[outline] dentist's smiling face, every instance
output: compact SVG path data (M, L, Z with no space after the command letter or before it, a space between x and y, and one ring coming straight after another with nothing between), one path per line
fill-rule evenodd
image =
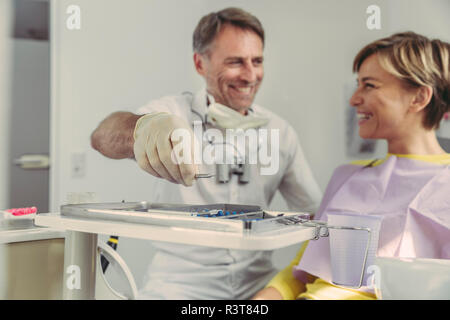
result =
M217 36L206 53L202 55L195 53L194 58L197 71L205 78L208 92L212 95L217 102L227 106L245 115L247 111L252 104L264 76L263 61L263 43L260 37L254 32L250 30L246 30L227 24L222 29Z
M390 141L406 136L417 121L413 120L409 108L414 94L409 90L407 90L401 80L384 70L379 63L377 55L373 54L364 61L359 69L358 78L358 87L350 100L351 106L356 107L359 120L359 135L365 139L386 139Z

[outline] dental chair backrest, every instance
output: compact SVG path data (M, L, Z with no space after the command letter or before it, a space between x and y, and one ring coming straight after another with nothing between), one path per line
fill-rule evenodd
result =
M450 299L450 260L440 259L420 259L394 258L376 257L375 264L379 269L379 274L376 292L378 299L404 299L427 300L431 299L436 300L446 300Z

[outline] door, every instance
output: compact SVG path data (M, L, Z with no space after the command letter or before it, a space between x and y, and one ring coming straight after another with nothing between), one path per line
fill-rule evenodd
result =
M49 173L47 161L49 153L49 129L50 79L50 48L48 38L48 3L25 0L15 0L13 5L14 23L11 80L11 110L10 133L10 160L9 207L16 207L36 206L39 212L48 212L49 198Z

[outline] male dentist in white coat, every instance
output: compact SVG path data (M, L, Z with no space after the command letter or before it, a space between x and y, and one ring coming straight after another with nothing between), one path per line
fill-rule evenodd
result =
M134 158L140 168L153 176L161 178L151 190L154 202L198 204L228 203L232 204L255 205L265 208L269 206L277 190L281 192L290 209L314 213L318 206L322 195L306 160L294 129L277 115L253 102L264 76L263 60L264 30L259 20L248 12L237 8L228 8L207 15L200 20L193 36L195 70L205 79L206 87L194 94L188 93L164 97L150 102L138 110L136 114L128 112L115 112L102 121L91 137L92 146L105 156L114 159ZM157 251L149 267L140 294L142 299L249 299L267 283L275 271L271 261L272 251L248 251L154 242ZM195 158L195 145L201 145L200 153L213 146L241 155L245 150L252 149L247 156L240 157L232 164L218 165L210 163L199 165ZM229 144L220 134L228 134L230 130L265 132L270 139L258 139L258 143L243 149ZM177 161L174 152L178 141L173 134L181 129L191 133L200 129L200 137L191 140L191 161ZM271 163L247 163L253 152L261 156L263 151L272 150ZM217 177L208 179L195 179L198 173L213 173ZM182 156L190 158L185 149Z

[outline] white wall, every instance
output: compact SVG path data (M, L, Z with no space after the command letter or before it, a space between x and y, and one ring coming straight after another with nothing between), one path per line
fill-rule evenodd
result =
M133 161L110 161L90 148L90 135L101 120L114 110L127 110L134 111L147 101L165 94L195 89L199 85L194 78L194 69L191 62L190 38L192 29L199 17L202 1L190 1L189 7L178 1L162 1L132 0L127 6L120 0L82 1L63 1L55 1L57 10L53 16L55 28L53 28L54 68L53 83L57 88L53 102L54 129L53 153L55 165L52 171L52 198L51 203L54 210L64 201L67 193L74 191L96 191L100 201L140 200L149 198L149 189L141 186L147 186L152 181L151 177L140 172ZM79 4L82 11L82 28L78 31L70 31L65 27L66 7L72 4ZM70 174L71 154L80 151L86 153L87 165L85 178L72 178ZM183 28L179 28L179 21L183 22Z
M11 87L10 83L11 75L11 62L12 40L10 37L11 27L11 2L8 0L0 0L0 208L7 208L9 204L8 200L9 198L9 159L10 161L9 150L9 123L11 108Z
M348 105L344 91L345 86L354 81L351 70L353 57L364 44L402 29L408 29L448 39L450 27L448 18L449 0L420 1L354 0L329 1L297 0L247 0L243 1L171 0L95 0L57 0L52 15L53 92L52 113L52 173L51 207L54 211L65 201L66 193L74 191L92 191L97 193L99 201L151 200L151 177L142 173L131 160L116 161L107 159L90 148L89 136L99 122L110 113L117 110L134 110L148 100L167 94L175 94L187 90L198 90L203 84L193 69L191 42L192 32L199 18L210 11L230 6L238 6L248 10L260 18L267 32L265 56L266 76L256 101L286 118L298 132L306 155L321 187L325 187L335 167L352 159L346 153L345 122ZM139 280L143 272L143 263L139 263L140 250L147 250L144 243L121 241L118 250L132 265L133 271ZM80 5L82 12L82 26L80 31L70 31L65 28L66 8L72 4ZM86 177L73 179L70 174L71 152L86 152ZM372 4L380 5L382 12L382 30L369 31L366 27L366 8ZM291 257L291 250L276 260L280 266L284 265ZM380 144L377 155L384 155L384 145ZM277 204L282 205L282 201L277 197Z
M266 77L256 101L287 118L298 131L308 159L320 184L324 188L334 167L348 160L343 147L345 130L343 126L346 106L343 95L343 85L351 76L351 61L356 51L363 43L379 37L384 32L376 31L369 32L365 27L365 9L370 1L340 1L338 6L335 2L285 1L282 6L272 1L217 1L193 0L187 1L137 0L129 1L126 7L121 0L75 1L58 1L54 14L53 42L54 128L51 206L54 211L63 202L68 191L96 191L101 201L142 199L148 197L148 190L136 190L132 186L146 184L153 179L141 174L132 161L113 161L103 158L89 147L89 136L101 119L115 110L134 110L148 100L166 94L178 93L187 90L196 90L202 86L202 81L193 69L191 42L192 32L199 18L210 11L232 5L241 6L259 16L267 31L266 60ZM71 152L86 152L87 170L85 179L72 178L70 174ZM79 4L82 11L82 28L77 31L70 31L65 27L66 9L69 4ZM130 179L121 179L125 175Z
M350 160L345 151L345 112L348 107L344 95L344 84L354 81L351 71L352 58L364 44L395 31L411 30L448 39L449 25L447 14L450 2L446 0L416 1L311 1L285 0L282 5L271 0L219 1L192 0L188 1L131 0L126 7L121 0L75 1L57 1L57 11L54 15L54 85L56 89L53 106L55 140L53 144L55 165L53 172L52 209L57 209L69 191L97 191L101 201L141 199L149 194L147 190L127 192L134 185L148 182L151 178L142 176L132 161L111 161L102 157L89 147L89 135L101 119L114 110L134 110L150 99L187 90L196 90L202 86L202 79L195 73L192 63L191 34L199 18L205 13L228 6L239 6L249 10L260 18L267 32L266 57L266 76L256 101L284 117L297 129L306 154L321 187L325 187L334 167ZM87 173L84 179L70 177L71 152L86 151L87 161ZM82 28L78 32L65 29L66 9L69 4L79 4L82 10ZM369 4L378 4L382 10L382 31L370 31L365 26L366 15L365 10ZM125 180L119 179L125 172L130 178Z
M398 0L394 1L390 1L387 12L387 18L391 27L391 32L397 32L409 30L422 34L431 38L438 38L446 41L450 41L450 1L446 0L434 0L428 1L412 0Z
M172 0L166 1L132 0L125 5L123 0L98 0L94 1L80 0L58 0L52 2L52 116L52 127L51 210L57 210L66 200L67 192L95 191L98 201L107 202L152 200L152 177L141 172L132 160L115 161L105 158L90 147L90 135L100 121L113 111L120 110L134 111L149 100L168 94L176 94L188 90L197 90L202 84L195 76L192 62L191 33L204 11L204 1L197 0L186 2ZM145 271L146 262L151 258L152 248L147 242L131 239L121 239L118 251L130 265L134 274L139 282ZM81 8L82 24L80 31L69 31L65 26L67 5L78 4ZM71 156L72 152L86 152L86 176L82 178L71 178Z

